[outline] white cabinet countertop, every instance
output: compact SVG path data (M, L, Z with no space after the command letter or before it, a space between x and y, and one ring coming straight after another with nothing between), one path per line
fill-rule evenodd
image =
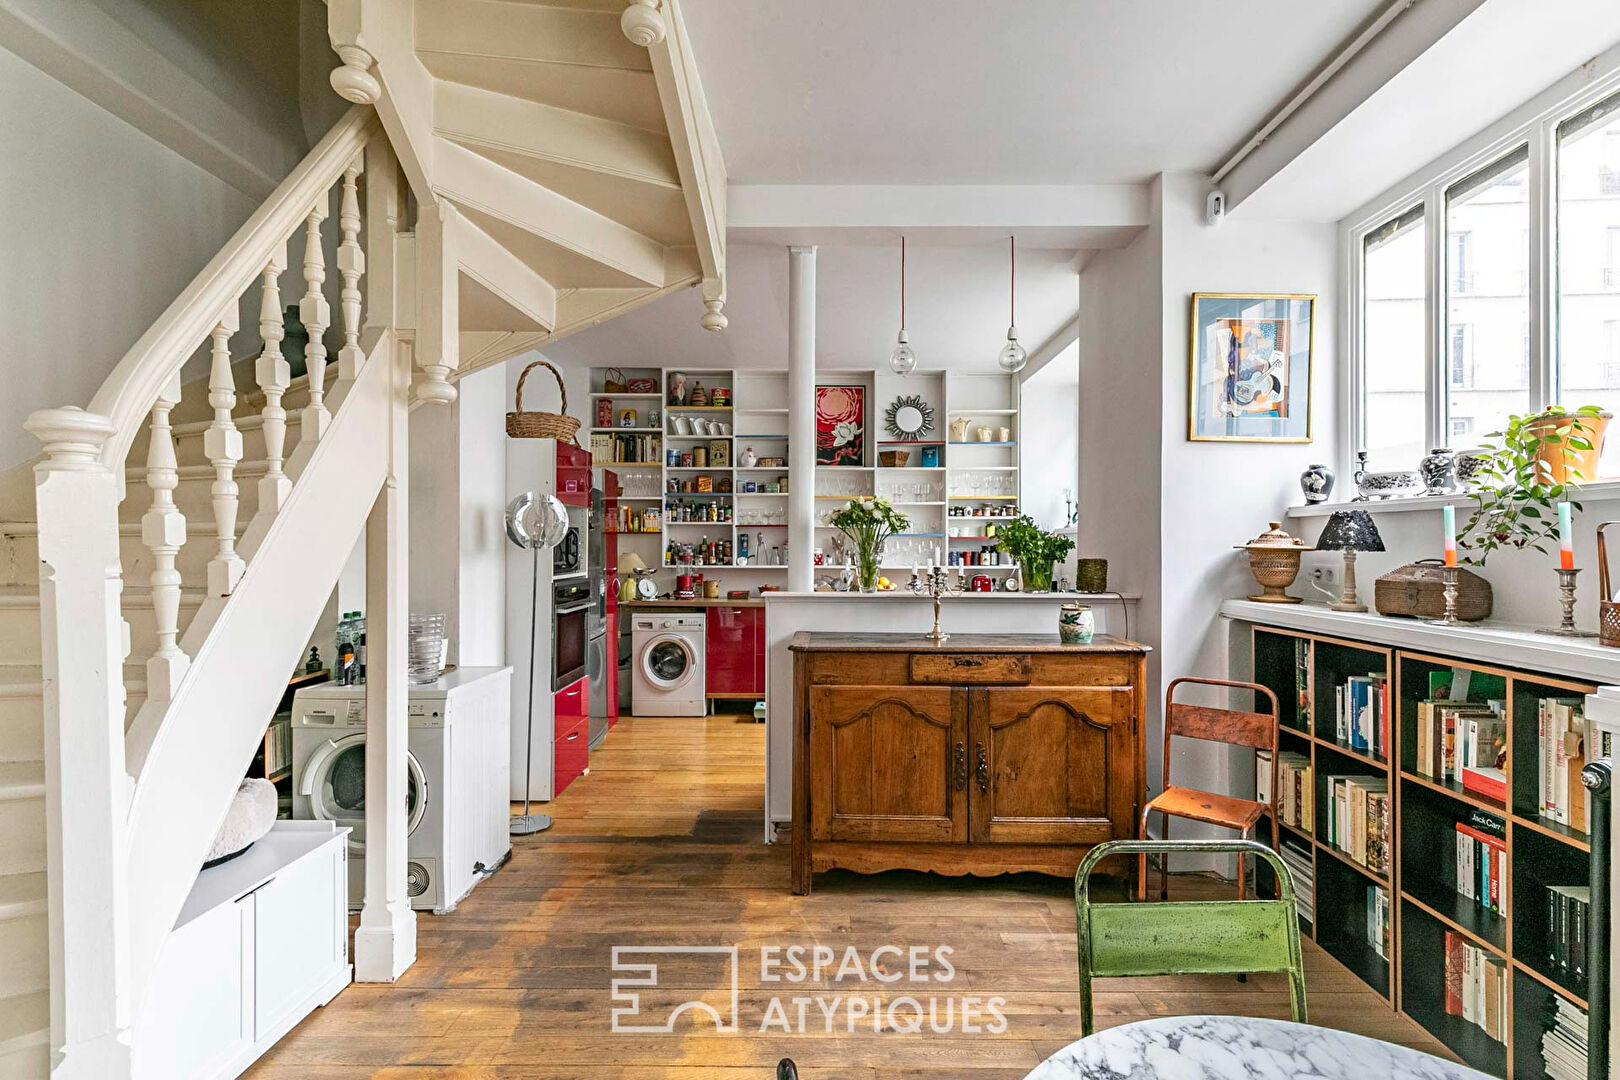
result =
M1125 602L1136 603L1141 598L1139 593L1060 593L1056 592L1034 593L995 591L991 592L965 592L945 594L942 598L943 602L952 603L966 600L977 603L1000 601L1019 602L1074 602L1100 604ZM905 600L928 602L932 599L927 593L914 593L904 588L873 593L825 591L779 591L762 593L761 598L767 601L788 599L793 600L813 599L835 601L882 601Z

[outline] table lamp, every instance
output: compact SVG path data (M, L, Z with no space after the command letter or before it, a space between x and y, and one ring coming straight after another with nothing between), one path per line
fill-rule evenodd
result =
M630 602L636 600L635 579L636 572L647 570L647 563L637 554L629 551L618 559L617 571L623 575L618 597L620 602Z
M1369 609L1357 599L1355 561L1358 552L1384 552L1385 546L1369 512L1362 510L1337 511L1329 517L1315 545L1317 550L1337 550L1343 552L1344 562L1343 590L1339 600L1330 606L1332 610L1350 612L1365 612Z

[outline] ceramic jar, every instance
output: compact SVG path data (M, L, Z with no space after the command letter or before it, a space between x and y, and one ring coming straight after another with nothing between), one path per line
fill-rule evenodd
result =
M951 441L960 443L967 441L971 421L963 416L950 421L949 428Z
M1312 464L1301 474L1300 481L1305 501L1310 504L1321 503L1328 500L1336 479L1334 471L1326 464Z
M1058 624L1060 640L1063 644L1088 644L1092 642L1095 631L1095 616L1090 607L1069 601L1060 607Z
M738 456L738 467L747 469L755 467L757 462L757 457L751 446L747 446Z
M1302 603L1302 599L1287 595L1285 591L1297 578L1302 553L1314 549L1283 531L1280 522L1271 522L1268 530L1238 549L1247 551L1251 571L1262 590L1262 594L1248 597L1253 601L1290 604Z
M1452 494L1456 489L1456 455L1454 451L1444 447L1432 449L1420 462L1419 470L1425 489L1425 495L1438 496Z

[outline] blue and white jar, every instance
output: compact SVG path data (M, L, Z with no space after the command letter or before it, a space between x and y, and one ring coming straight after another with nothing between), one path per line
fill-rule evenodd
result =
M1095 618L1091 607L1072 602L1062 604L1059 613L1059 631L1060 641L1064 644L1088 644L1092 642L1095 631Z

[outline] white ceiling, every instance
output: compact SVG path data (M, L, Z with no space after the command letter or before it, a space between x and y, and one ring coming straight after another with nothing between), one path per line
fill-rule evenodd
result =
M784 246L732 243L728 253L728 329L718 334L699 328L702 307L695 292L683 289L632 312L544 347L548 357L573 365L751 368L784 369L787 359L787 253ZM1005 340L1008 315L1007 251L1005 240L926 247L907 243L907 320L910 339L922 368L990 371ZM898 245L820 247L817 258L817 364L822 369L870 369L885 365L898 328ZM1031 353L1073 317L1077 304L1076 254L1073 250L1020 247L1018 255L1018 324L1021 341Z
M958 183L1064 184L1141 182L1162 171L1211 170L1368 18L1384 0L1222 0L841 0L684 0L683 11L732 183L809 183L813 184Z

